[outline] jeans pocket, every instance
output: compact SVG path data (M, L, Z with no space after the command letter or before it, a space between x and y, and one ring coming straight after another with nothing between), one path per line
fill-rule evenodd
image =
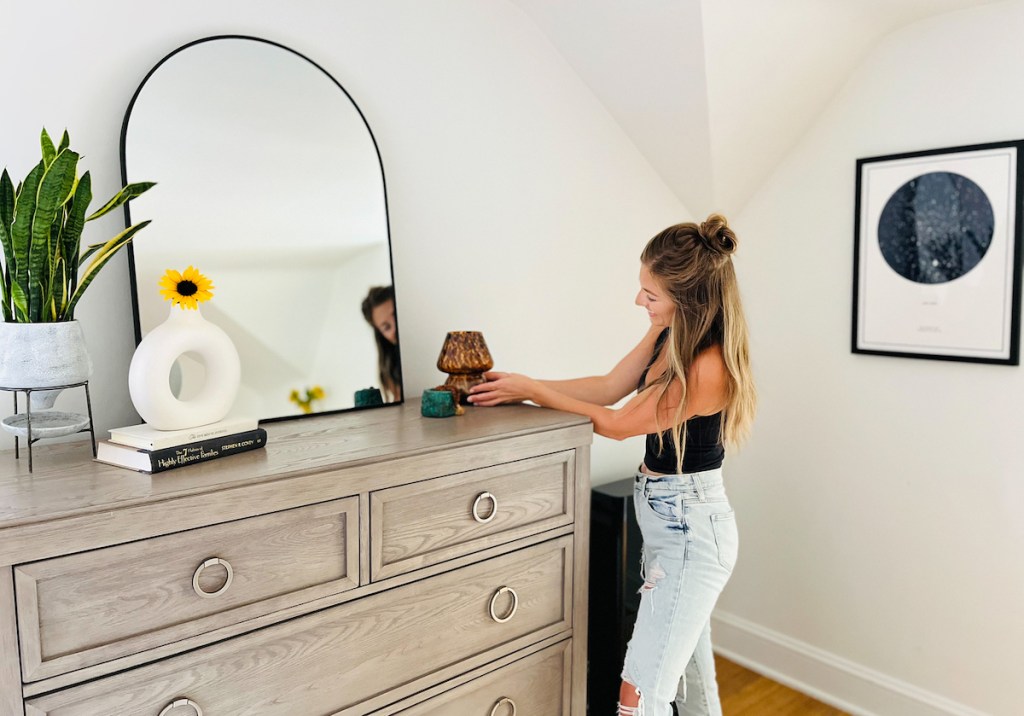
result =
M679 522L681 519L681 502L678 494L671 492L662 492L646 491L643 495L643 499L654 514L664 521L671 522Z
M716 543L719 563L726 570L732 571L738 554L738 532L736 524L734 511L730 511L711 515L712 526Z

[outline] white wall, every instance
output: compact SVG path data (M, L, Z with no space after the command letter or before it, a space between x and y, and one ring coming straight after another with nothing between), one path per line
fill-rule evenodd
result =
M752 443L730 462L730 487L740 521L742 548L737 570L719 605L718 644L736 654L868 712L883 714L969 713L1020 714L1024 698L1024 506L1024 369L1011 367L852 355L850 337L855 160L863 157L1024 137L1024 95L1016 78L1024 76L1024 2L1007 2L923 21L886 38L865 61L803 139L733 221L744 244L740 269L753 335L753 352L763 400Z
M700 0L707 73L707 104L710 123L710 159L714 176L713 209L731 214L740 209L798 142L850 74L884 35L922 18L998 0L774 0ZM691 210L699 214L705 210L697 195L679 194Z
M708 73L705 65L706 49L702 0L675 0L635 3L614 0L511 0L533 19L633 141L659 175L691 211L702 210L713 203L712 146L709 122ZM735 11L741 19L752 12L750 7ZM716 6L726 0L714 0ZM782 0L773 0L772 7Z
M1016 1L920 23L886 38L733 222L743 241L738 263L751 322L763 406L751 445L730 459L730 488L740 516L743 555L718 610L716 639L739 655L853 704L850 709L881 714L1014 713L1024 694L1016 669L1024 660L1024 452L1020 447L1024 376L1019 368L850 355L849 342L854 160L863 156L1024 136L1024 95L1014 78L1024 75L1023 4ZM318 61L350 91L366 115L381 147L388 185L396 278L408 395L440 382L434 363L446 330L482 329L500 367L553 377L606 370L645 328L645 316L633 306L637 254L648 235L688 214L531 21L504 0L307 1L294 9L270 0L144 4L116 1L31 3L1 0L12 31L0 48L2 64L22 68L7 75L0 135L0 161L22 176L36 160L38 128L69 129L103 199L118 188L118 132L128 99L151 64L182 43L214 33L254 34L282 42ZM133 346L126 266L123 257L96 280L79 309L95 360L94 399L99 431L135 420L124 383ZM639 445L598 441L593 456L595 483L626 475L638 461ZM112 235L120 226L114 216L89 226L88 242Z
M7 26L17 29L0 46L2 65L22 68L5 79L0 158L15 175L24 175L37 160L36 138L43 124L55 133L67 126L85 167L93 171L95 195L111 195L119 186L118 141L124 109L147 70L168 52L192 39L220 33L252 34L283 43L320 63L350 92L366 116L380 146L387 183L407 395L414 396L445 378L434 366L447 330L481 329L500 368L554 377L606 371L644 334L647 316L633 305L639 252L648 237L666 225L690 217L597 100L529 19L507 0L372 0L283 2L230 0L214 3L192 0L160 4L112 0L30 3L2 0ZM78 310L97 366L92 385L98 431L136 420L127 395L126 376L133 345L126 259L121 257L97 278ZM594 451L594 477L599 480L628 475L637 462L638 445L599 441ZM85 241L104 239L120 229L117 216L89 224Z

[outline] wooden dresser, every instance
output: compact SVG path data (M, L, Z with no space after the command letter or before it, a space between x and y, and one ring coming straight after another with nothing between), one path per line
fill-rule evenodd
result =
M10 451L0 453L0 715L8 716L304 716L372 714L414 716L585 716L587 553L591 424L575 416L525 405L467 409L464 417L423 419L414 401L408 405L268 424L268 448L150 476L94 463L83 442L34 446L34 474Z

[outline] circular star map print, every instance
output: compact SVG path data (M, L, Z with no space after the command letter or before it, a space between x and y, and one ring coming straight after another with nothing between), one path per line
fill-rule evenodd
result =
M958 279L976 267L990 247L993 235L994 217L992 206L983 190L967 177L952 172L933 172L918 176L900 187L888 200L882 211L878 227L878 240L882 255L891 268L906 279L923 284L940 284Z

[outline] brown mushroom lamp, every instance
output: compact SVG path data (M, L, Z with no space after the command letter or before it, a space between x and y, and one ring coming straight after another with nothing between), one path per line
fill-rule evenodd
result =
M437 369L450 375L444 385L455 388L459 394L461 403L466 405L470 388L485 382L484 373L492 369L494 364L482 334L476 331L455 331L447 334L437 362Z

